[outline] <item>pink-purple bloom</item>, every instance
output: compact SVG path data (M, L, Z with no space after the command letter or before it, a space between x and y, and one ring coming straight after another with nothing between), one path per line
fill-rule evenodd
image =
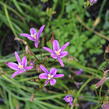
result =
M41 79L46 79L45 83L45 87L49 82L51 86L52 85L55 85L56 83L56 79L54 78L59 78L64 76L64 74L57 74L57 69L55 68L51 68L49 72L43 65L40 65L41 70L45 73L40 74L39 77Z
M102 107L102 109L109 109L109 103L105 104L103 104Z
M83 71L82 69L78 70L74 72L76 75L81 75Z
M70 105L72 105L73 99L72 95L68 95L64 97L65 102L66 102Z
M40 36L44 29L45 25L42 25L39 30L38 33L35 28L30 28L30 34L25 33L21 33L20 36L23 36L29 39L30 40L34 41L35 47L37 48L39 44L39 40Z
M68 55L68 52L63 50L69 45L69 42L65 43L62 47L59 46L59 42L56 40L54 40L53 43L53 50L47 47L43 47L43 49L51 53L51 57L58 60L62 67L64 67L64 64L61 58L63 58L63 57Z
M95 4L98 0L90 0L88 1L92 4Z
M27 59L25 55L22 59L22 61L20 58L17 52L15 52L15 56L18 63L18 64L11 62L7 62L6 65L10 68L16 71L16 72L13 73L11 77L12 78L13 78L18 75L22 73L27 71L28 70L32 69L34 67L32 66L27 66Z

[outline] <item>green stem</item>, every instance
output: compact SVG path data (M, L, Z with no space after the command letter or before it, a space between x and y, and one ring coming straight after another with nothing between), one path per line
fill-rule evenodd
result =
M77 93L77 94L75 98L73 103L76 104L77 102L77 100L79 96L82 91L86 86L93 78L91 78L87 80L81 87ZM75 109L78 109L76 105ZM70 108L73 109L73 107Z
M101 16L102 12L107 0L103 0L99 13L99 15L97 16Z

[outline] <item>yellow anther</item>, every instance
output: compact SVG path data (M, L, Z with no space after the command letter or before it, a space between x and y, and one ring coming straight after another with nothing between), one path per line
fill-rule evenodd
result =
M53 77L53 75L49 74L48 75L48 79L54 78Z
M59 50L54 52L58 55L60 55L61 49L60 48Z
M23 65L18 65L18 68L22 69L23 67Z
M35 40L36 38L36 34L31 34L31 35Z

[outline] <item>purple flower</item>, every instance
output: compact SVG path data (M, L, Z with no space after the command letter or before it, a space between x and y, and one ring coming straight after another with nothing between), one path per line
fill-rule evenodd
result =
M109 104L103 104L102 107L102 109L109 109Z
M70 104L68 105L72 105L73 99L72 95L68 95L64 97L64 100L68 103Z
M22 33L19 35L22 36L29 38L27 39L34 41L35 45L36 49L37 48L39 43L39 39L41 34L44 29L45 25L43 25L43 27L42 25L37 33L35 28L30 28L30 34Z
M88 1L92 4L95 4L98 0L90 0Z
M27 59L25 55L22 59L22 61L20 58L17 52L15 52L15 56L18 63L18 64L11 62L7 62L6 65L12 69L16 71L16 72L13 73L11 77L12 78L13 78L18 75L22 73L27 71L28 70L32 69L34 67L32 66L27 66Z
M76 75L82 75L80 74L84 71L81 69L74 72Z
M67 55L68 55L68 52L63 50L69 45L69 42L68 42L61 47L59 46L59 42L56 40L54 40L53 43L53 50L47 47L43 47L43 49L51 53L51 57L58 60L62 67L64 67L64 64L61 58L62 58Z
M57 73L57 69L55 68L51 68L49 72L43 65L40 65L41 70L45 73L40 74L39 77L41 79L46 79L45 83L45 87L50 81L50 85L55 85L56 83L56 79L53 78L59 78L64 76L64 74L55 74Z

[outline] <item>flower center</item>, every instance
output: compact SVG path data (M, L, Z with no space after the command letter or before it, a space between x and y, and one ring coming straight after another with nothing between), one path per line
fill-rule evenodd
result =
M18 68L23 69L23 65L19 64L18 67Z
M54 52L58 55L60 55L61 49L60 48L59 50Z
M54 78L53 77L53 75L49 74L48 75L48 79Z
M72 101L72 98L71 97L67 97L67 101L70 101L68 102Z
M35 40L36 38L36 34L31 34L31 35Z

